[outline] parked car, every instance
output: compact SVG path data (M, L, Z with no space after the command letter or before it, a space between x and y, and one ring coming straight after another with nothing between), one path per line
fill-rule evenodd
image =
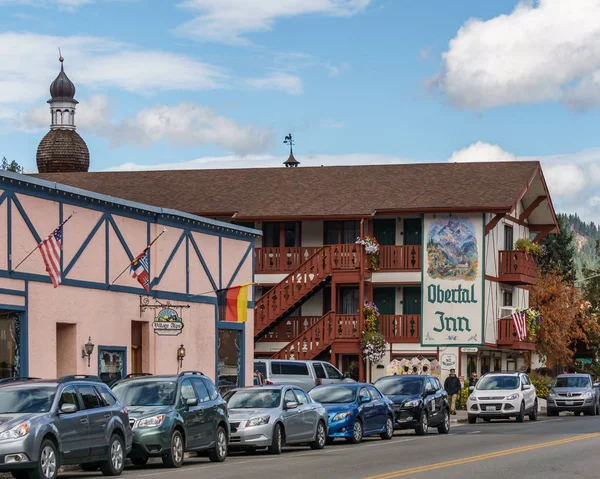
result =
M558 376L550 387L547 397L547 412L548 416L558 416L561 411L571 411L578 415L582 413L594 416L600 413L600 392L598 388L594 386L593 381L591 376L587 374L564 374Z
M328 414L329 427L328 439L331 443L337 438L344 438L349 442L356 444L360 443L365 436L379 435L384 440L392 439L394 431L395 415L392 401L381 394L373 385L361 383L353 384L339 384L319 386L311 390L309 395L314 401L323 404Z
M145 465L151 457L160 457L167 467L177 468L183 465L185 451L207 453L212 462L221 462L226 459L230 432L226 404L210 379L198 371L185 371L177 375L165 376L147 375L121 380L112 389L117 398L129 408L130 422L133 432L133 447L129 456L134 465Z
M485 374L479 381L467 400L468 422L474 424L479 416L486 421L493 419L503 419L515 417L518 422L523 422L527 414L532 422L538 419L538 403L536 391L527 374L519 372L493 372Z
M266 447L271 454L280 454L284 445L308 445L313 449L325 448L327 436L327 412L323 406L315 402L300 388L293 386L280 386L274 385L234 389L225 395L228 406L231 429L230 448L255 450Z
M437 378L423 375L398 375L381 378L374 383L375 387L392 401L395 413L395 429L414 429L417 435L424 435L428 433L429 427L437 427L439 433L448 434L450 427L450 410L447 393L441 386Z
M80 465L82 469L92 471L100 469L105 476L119 476L123 470L125 458L132 446L132 436L127 409L114 397L109 388L94 376L66 376L56 380L30 380L22 378L0 384L0 459L0 472L11 472L15 478L54 479L61 465Z
M341 372L328 362L321 361L295 360L283 360L261 359L254 361L254 370L260 372L263 376L267 385L293 385L298 387L306 392L310 391L313 387L324 384L341 383L346 382L353 383L356 381L344 377Z

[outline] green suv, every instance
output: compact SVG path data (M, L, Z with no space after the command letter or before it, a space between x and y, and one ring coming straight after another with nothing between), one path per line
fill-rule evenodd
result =
M221 462L226 459L230 432L226 404L210 379L200 372L194 371L186 371L174 376L131 375L113 385L113 392L122 404L127 406L133 434L133 446L129 457L135 465L145 465L150 457L160 457L166 466L175 468L182 467L185 452L192 451L207 455L214 462Z

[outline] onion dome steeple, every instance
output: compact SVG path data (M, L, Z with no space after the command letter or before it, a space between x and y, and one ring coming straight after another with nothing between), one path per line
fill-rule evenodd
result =
M292 137L291 133L286 136L284 140L284 144L289 144L290 148L290 154L288 158L283 164L287 167L297 167L300 163L300 162L296 160L293 154L293 149L294 141Z
M60 55L61 71L50 87L51 98L48 102L51 110L51 121L50 130L39 144L36 157L39 173L76 172L87 172L89 168L89 151L86 144L76 131L75 120L75 113L77 102L74 98L76 90L74 85L64 71L64 58Z

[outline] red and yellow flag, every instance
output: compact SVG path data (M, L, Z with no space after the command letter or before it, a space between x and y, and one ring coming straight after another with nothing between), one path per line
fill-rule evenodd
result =
M248 300L248 287L254 283L250 283L217 291L217 297L219 309L219 321L236 322L247 322Z

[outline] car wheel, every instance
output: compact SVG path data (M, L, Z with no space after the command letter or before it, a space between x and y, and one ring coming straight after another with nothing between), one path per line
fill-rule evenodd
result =
M381 434L381 438L384 440L390 440L393 438L394 428L394 424L391 416L388 416L386 422L385 427L385 431Z
M525 414L525 408L524 403L521 403L520 410L519 414L516 417L516 421L520 423L524 422Z
M443 434L448 434L450 430L450 418L449 411L446 409L444 412L444 417L442 423L436 428L438 429L438 433Z
M131 458L131 461L133 465L138 466L144 466L148 463L149 459L148 457L137 457L135 458Z
M94 472L98 470L99 468L99 464L97 463L83 463L85 464L80 464L79 466L83 471L88 472Z
M211 450L209 454L209 458L211 462L224 462L227 456L228 450L227 434L222 426L217 427L216 439L216 443L215 448Z
M55 479L60 466L59 464L57 451L56 447L52 441L48 439L41 442L39 461L36 468L30 471L29 476L32 479Z
M471 424L475 424L477 421L477 416L475 415L469 414L468 417L468 423Z
M586 413L591 416L595 416L596 414L596 406L593 407Z
M163 459L163 464L170 468L178 468L183 465L184 457L184 443L182 434L177 430L175 430L172 435L171 440L171 446L169 451L167 455Z
M280 424L275 424L273 433L272 442L268 449L269 454L278 455L282 453L283 443L283 433L282 428Z
M426 411L422 411L419 423L419 426L415 429L415 433L420 436L426 435L428 432L428 428L429 426L428 421L428 417Z
M547 416L552 417L559 416L559 411L552 409L547 409Z
M358 419L356 419L353 426L353 434L351 438L347 438L349 439L347 440L353 444L357 444L361 442L363 438L363 427L361 421Z
M534 404L533 409L530 415L529 416L529 420L532 421L537 421L538 417L538 404L537 399Z
M109 444L109 455L108 460L100 464L100 470L104 476L120 476L124 468L125 456L125 450L123 440L117 434L113 434Z
M315 440L310 444L311 449L315 450L319 450L324 448L326 444L327 438L327 433L326 428L323 422L319 420L317 427L315 436Z

